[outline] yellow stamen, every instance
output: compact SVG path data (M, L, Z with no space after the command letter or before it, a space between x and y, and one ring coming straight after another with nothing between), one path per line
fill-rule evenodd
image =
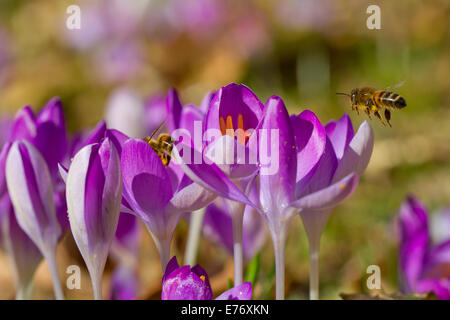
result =
M206 279L204 275L201 275L200 278L204 283Z
M222 116L221 118L220 116L219 120L220 128L222 135L225 135L226 127L225 121Z
M226 134L232 137L234 137L234 131L232 119L230 115L228 115L226 121Z
M243 118L242 114L239 114L238 117L238 129L240 129L244 130Z

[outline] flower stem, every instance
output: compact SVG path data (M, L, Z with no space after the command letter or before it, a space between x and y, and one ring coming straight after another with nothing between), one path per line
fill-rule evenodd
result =
M318 300L319 298L319 254L320 242L320 238L315 241L309 241L309 245L310 271L310 300Z
M284 255L285 247L285 240L281 237L275 235L273 237L273 241L275 257L275 262L276 284L276 300L284 300L285 296L285 259Z
M102 278L103 272L98 276L91 275L91 280L93 288L94 299L97 300L102 300Z
M243 281L243 217L245 206L245 204L233 202L231 206L232 210L231 211L232 222L233 232L233 241L234 263L234 286L241 284Z
M331 210L324 210L326 211L306 212L300 212L301 217L306 231L309 245L310 271L310 300L319 300L319 263L320 243L320 239L323 231L331 213Z
M31 281L27 284L20 284L17 290L15 299L18 300L30 300L32 296L33 286L33 281Z
M198 245L202 228L203 220L205 212L205 208L196 211L192 213L190 223L188 236L187 241L184 258L184 264L194 266L196 263L198 249Z
M58 300L64 300L64 296L60 280L58 274L58 272L56 260L56 248L53 250L47 250L48 252L44 255L50 270L54 290L55 298Z

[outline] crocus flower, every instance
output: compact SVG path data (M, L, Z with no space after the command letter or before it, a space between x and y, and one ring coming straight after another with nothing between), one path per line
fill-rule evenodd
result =
M56 247L62 233L62 229L57 217L54 199L52 176L45 160L41 154L32 144L24 140L13 142L6 160L6 178L9 196L14 207L18 224L37 246L47 261L51 272L55 294L57 299L63 299L63 292L58 277L56 261Z
M179 155L178 149L174 151L174 155L190 178L204 187L230 200L229 206L233 224L234 261L235 269L234 281L237 285L242 282L243 270L242 226L245 204L251 203L247 196L259 168L257 162L257 147L255 143L256 131L259 127L263 117L263 106L256 95L246 86L233 83L218 90L210 102L204 125L206 141L202 148L194 147L194 162L186 163ZM196 158L203 159L204 163L197 163Z
M163 277L161 297L162 300L212 300L213 296L208 275L204 269L200 266L196 265L192 268L188 265L179 267L176 257L173 257L168 264ZM226 291L217 297L216 300L250 300L252 293L251 282L246 282Z
M194 183L186 176L182 172L178 166L173 162L166 168L157 154L145 141L138 139L128 139L123 146L121 158L124 183L124 191L123 195L130 209L144 221L156 244L161 258L162 270L164 270L169 258L172 235L175 228L184 213L198 210L211 202L217 195L205 190L200 186Z
M35 271L42 260L42 255L40 251L34 243L22 229L17 222L13 207L11 203L8 194L0 200L0 241L1 245L7 254L12 268L14 281L16 289L16 299L31 299L31 294L32 282Z
M53 98L48 102L36 117L30 106L26 106L19 110L16 116L12 130L11 141L26 139L37 148L44 158L50 171L52 179L56 180L58 177L58 163L62 161L66 154L68 146L65 120L61 103L60 98Z
M437 243L432 244L427 210L415 197L409 196L400 208L399 217L400 237L399 258L400 280L400 288L403 293L420 293L433 292L441 299L450 300L450 237Z
M84 147L75 155L68 172L66 184L66 194L70 224L73 236L85 262L91 277L95 299L102 299L102 277L106 261L113 238L116 231L119 215L122 191L122 180L119 154L112 141L107 137L101 144L95 144Z
M162 270L164 270L170 256L170 247L173 231L184 213L201 209L215 199L216 195L193 182L173 160L166 168L157 154L145 141L138 139L130 139L123 145L122 158L122 168L124 179L124 199L129 212L135 213L144 221L154 240L160 254ZM194 121L201 121L203 117L201 110L192 105L187 105L183 107L176 91L171 89L166 97L167 119L165 124L171 134L178 129L182 129L190 135L194 136Z
M297 161L298 165L295 192L295 200L291 205L298 209L307 233L310 249L310 299L318 299L319 277L318 273L319 267L319 251L321 235L333 208L339 203L352 194L357 185L358 181L368 164L372 153L374 140L372 129L367 122L363 122L355 135L349 115L345 114L337 121L330 121L324 129L315 115L309 111L305 111L299 115L291 117L292 124L295 131L297 147Z

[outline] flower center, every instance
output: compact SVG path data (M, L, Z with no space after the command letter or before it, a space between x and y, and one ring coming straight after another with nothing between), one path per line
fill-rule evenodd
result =
M228 135L232 137L237 137L238 142L245 145L246 141L249 136L245 130L244 129L244 125L243 118L242 114L239 114L238 117L237 126L237 130L234 130L234 127L232 117L228 115L225 122L224 117L220 117L219 120L220 128L222 135Z
M206 279L204 275L201 275L200 278L204 283Z

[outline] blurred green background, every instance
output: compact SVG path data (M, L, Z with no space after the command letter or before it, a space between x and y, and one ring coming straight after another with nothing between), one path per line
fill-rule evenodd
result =
M315 112L323 123L349 112L356 129L366 117L352 113L348 99L334 94L365 86L383 89L404 83L394 90L406 98L408 107L392 114L392 129L371 121L375 134L375 147L369 166L353 196L335 209L323 236L321 250L321 298L338 299L340 293L366 292L367 266L374 264L381 266L382 286L387 293L397 291L397 235L395 221L398 209L407 194L413 193L432 210L450 205L450 2L446 0L354 1L275 0L269 1L170 0L166 1L42 0L1 0L0 8L0 117L10 117L23 105L30 104L37 110L52 96L61 96L70 132L94 126L103 116L109 96L116 88L127 87L137 91L144 98L164 93L171 87L176 87L185 103L199 104L204 93L232 82L245 83L264 101L273 94L281 95L292 114L308 108ZM286 259L287 299L308 298L308 250L306 236L299 218L292 224L287 242ZM160 272L153 244L147 233L143 232L140 274L142 281L142 297L152 297L160 284ZM199 262L213 275L213 289L225 287L231 258L205 241L200 246ZM254 298L273 299L273 251L269 238L261 256L261 269ZM0 298L11 298L14 292L6 259L3 254L0 258ZM37 276L35 298L45 298L51 295L51 282L45 266L40 266ZM72 4L80 5L82 15L82 30L66 29L67 7ZM381 30L370 30L366 28L367 6L377 4L381 9ZM59 255L68 262L80 260L71 239L66 239ZM182 255L187 226L183 220L177 231L173 252ZM89 279L85 273L81 292L66 294L73 298L91 298Z

